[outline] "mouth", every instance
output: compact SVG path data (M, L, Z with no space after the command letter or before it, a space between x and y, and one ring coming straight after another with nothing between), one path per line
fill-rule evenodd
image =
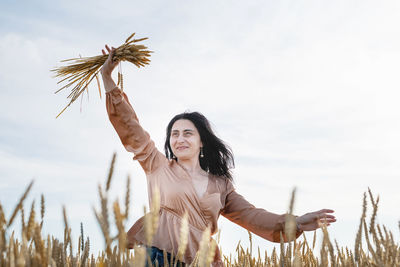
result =
M176 148L178 149L176 150L183 150L189 147L185 146L181 146Z

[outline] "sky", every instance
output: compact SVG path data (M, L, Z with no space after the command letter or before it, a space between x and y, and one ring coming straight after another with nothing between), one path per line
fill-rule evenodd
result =
M211 122L219 137L231 146L235 156L234 180L237 191L255 206L280 214L287 212L291 191L296 188L295 214L299 215L324 208L334 209L338 221L329 227L330 237L343 246L353 247L360 216L363 193L370 188L374 194L380 196L378 222L386 225L398 237L399 205L400 145L399 65L400 59L400 3L396 1L247 1L101 1L20 1L2 0L0 6L0 200L8 217L29 182L34 179L34 186L25 204L26 214L34 199L38 212L41 193L46 197L44 233L63 238L62 206L65 205L72 230L73 240L77 245L81 222L92 243L92 253L103 249L103 239L92 208L99 208L97 189L99 183L104 185L112 154L117 153L115 173L109 194L110 201L123 200L126 189L126 177L130 174L132 199L127 229L143 214L143 206L147 204L146 178L138 163L132 160L133 155L124 149L107 116L104 97L100 99L96 83L89 88L89 94L70 106L59 118L54 118L68 102L68 91L53 94L60 87L50 70L63 64L62 59L98 55L105 44L119 46L134 31L137 37L150 37L142 43L153 51L150 65L140 69L125 61L122 65L125 89L143 127L150 133L159 150L163 147L166 126L173 116L186 110L202 112ZM245 247L249 244L246 230L221 217L219 223L223 254L233 253L239 239ZM253 245L270 253L275 244L254 236Z

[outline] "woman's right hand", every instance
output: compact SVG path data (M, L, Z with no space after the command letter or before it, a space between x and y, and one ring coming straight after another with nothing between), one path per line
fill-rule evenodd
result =
M104 76L108 75L109 76L110 76L112 72L118 64L119 62L113 60L113 56L115 52L115 48L113 47L110 49L107 44L105 47L107 51L109 54L107 59L103 65L101 70L101 74ZM102 50L102 54L105 55L107 54L104 50L103 48Z
M111 74L112 72L118 64L119 62L113 60L113 56L115 52L115 48L113 47L110 49L107 44L105 47L106 49L109 54L107 59L103 65L100 71L102 75L103 82L105 89L106 92L108 92L115 88L117 86L113 80ZM103 48L102 51L103 55L107 55Z

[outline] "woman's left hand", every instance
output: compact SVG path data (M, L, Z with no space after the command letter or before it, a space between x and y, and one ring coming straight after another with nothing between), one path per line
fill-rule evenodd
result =
M336 218L332 215L327 213L332 213L335 211L328 209L322 209L322 210L305 214L296 218L296 221L300 230L305 231L311 231L315 230L319 228L325 223L328 227L331 223L336 222Z

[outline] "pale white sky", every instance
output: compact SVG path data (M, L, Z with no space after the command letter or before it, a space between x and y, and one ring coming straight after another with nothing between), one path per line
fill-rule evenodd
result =
M73 57L98 55L105 42L118 47L133 31L140 37L150 37L145 43L153 52L151 65L139 70L128 63L122 64L126 91L143 125L162 150L166 125L175 114L188 110L200 111L210 119L220 137L231 145L236 157L235 179L237 190L255 205L277 213L285 213L293 186L298 189L295 211L298 215L322 208L334 208L338 221L330 229L330 234L340 245L352 247L361 213L362 193L369 187L381 197L378 221L388 226L398 236L399 204L400 146L399 66L400 58L400 3L396 1L309 1L302 3L295 1L175 1L68 1L5 1L0 3L0 201L9 215L28 182L35 178L35 185L26 205L26 210L34 198L38 203L42 192L46 198L46 216L44 231L62 238L63 231L61 205L66 205L76 243L78 238L80 221L91 239L93 251L102 249L103 241L91 207L98 206L97 184L105 180L112 152L118 152L115 177L112 185L111 200L124 197L126 174L132 177L132 209L128 227L142 215L143 205L147 204L147 192L144 174L130 154L124 150L106 115L104 99L99 99L96 86L91 87L89 101L85 95L80 113L79 102L71 106L58 120L54 118L67 102L68 91L53 95L59 87L49 70L60 65L60 60ZM246 245L248 239L246 230L220 218L221 245L225 254L233 251L239 239ZM272 243L255 237L255 244L271 253Z

